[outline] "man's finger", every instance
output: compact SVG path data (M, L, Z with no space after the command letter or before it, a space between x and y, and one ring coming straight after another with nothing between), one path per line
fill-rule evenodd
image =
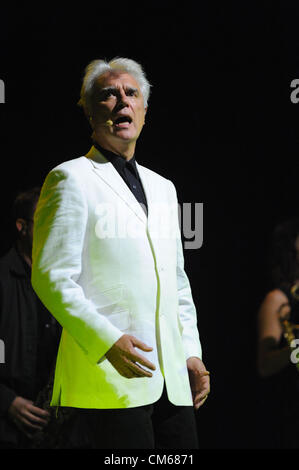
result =
M138 364L137 364L135 360L131 360L130 358L124 357L124 361L126 362L127 366L133 374L141 377L145 376L148 377L152 377L152 373L144 369Z
M204 399L199 402L195 404L195 409L197 410L202 406L203 406L206 401L206 399Z
M21 425L26 427L27 428L34 430L42 430L43 428L43 426L35 424L32 423L27 417L23 416L19 419Z
M126 356L133 362L137 362L142 365L152 370L156 369L155 365L143 356L137 353L135 349L135 344L139 349L139 345L144 345L147 349L148 347L148 352L152 350L154 348L151 348L146 345L133 336L132 338L132 342L133 348L131 348L131 351L126 352ZM144 347L143 350L145 350Z
M139 364L152 370L156 370L156 368L154 364L149 361L144 357L134 352L127 354L127 357L134 363L138 362Z
M199 376L202 377L211 375L210 374L210 372L208 371L202 371L204 372L200 372Z
M41 418L37 416L32 413L31 413L27 410L24 414L23 412L23 416L29 420L33 424L37 423L35 424L39 425L44 426L48 424L48 420L43 418Z
M202 405L203 405L205 401L206 401L208 397L208 393L206 391L205 393L195 394L193 396L193 403L195 408L197 409Z
M50 413L45 410L44 410L41 408L37 407L33 405L28 405L28 407L27 407L30 412L36 416L43 417L41 418L46 418L50 416Z
M140 368L133 365L135 364L131 363L131 366L128 362L128 366L125 368L119 369L118 372L124 377L129 379L134 378L141 378L147 376L149 377L153 375L147 372L148 371L144 371Z
M133 345L144 351L145 351L149 352L153 350L153 348L147 345L141 341L137 338L133 336L132 335L131 340L133 344Z
M199 400L200 400L209 394L209 391L207 390L203 390L205 391L192 391L192 396L193 394L194 399Z
M131 362L130 367L131 370L135 372L134 373L141 377L152 377L152 373L142 368L139 364Z

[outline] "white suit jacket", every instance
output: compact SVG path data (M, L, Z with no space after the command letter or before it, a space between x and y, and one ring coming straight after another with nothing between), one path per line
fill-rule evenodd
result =
M63 163L51 170L44 182L35 214L33 245L32 285L40 299L63 327L56 364L54 388L51 404L84 408L125 408L149 404L159 400L165 379L169 400L176 405L192 405L192 400L186 363L186 359L191 356L201 357L201 349L197 325L197 317L188 279L184 270L184 262L178 220L178 208L175 188L171 181L138 164L137 168L144 188L148 204L148 218L126 184L110 162L93 146L87 155ZM105 357L105 353L125 333L133 335L153 348L152 352L137 350L157 366L152 378L129 378L121 376Z

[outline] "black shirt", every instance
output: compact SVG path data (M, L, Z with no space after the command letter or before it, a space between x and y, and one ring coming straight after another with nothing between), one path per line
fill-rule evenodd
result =
M138 172L136 164L135 155L128 161L123 157L105 149L101 147L98 143L94 142L94 146L111 162L114 167L118 172L134 195L145 211L146 215L148 209L147 202L144 190Z
M31 285L31 269L19 254L16 247L12 247L9 252L0 259L0 338L5 344L5 362L0 364L0 442L18 443L18 430L11 422L7 414L7 410L16 396L21 396L34 401L38 393L46 384L55 361L61 331L61 327L40 301Z

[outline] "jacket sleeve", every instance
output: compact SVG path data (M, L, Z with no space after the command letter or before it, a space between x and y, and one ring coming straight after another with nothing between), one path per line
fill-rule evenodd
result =
M5 415L11 404L17 395L14 391L5 385L0 383L0 417Z
M63 327L75 340L87 356L88 360L93 364L99 362L114 343L124 334L98 312L94 303L85 297L83 289L78 282L81 272L81 261L88 215L88 210L85 192L77 174L66 169L56 168L49 173L44 183L34 217L34 227L32 261L32 286L39 297L46 307Z
M196 357L202 358L202 351L197 324L197 314L193 299L189 280L184 268L184 257L179 223L177 218L176 228L177 232L176 240L177 244L177 283L179 307L179 319L182 329L182 339L187 361L189 357L195 356ZM174 194L176 207L178 203L177 195L175 187L171 181L170 181Z
M2 383L2 379L5 383L5 373L3 379L0 378L0 418L5 415L9 408L11 404L17 395L13 389L9 387L4 383ZM4 309L4 303L3 292L4 288L8 293L6 284L7 282L7 271L4 276L0 275L0 307L1 305L0 312L0 325L5 325L5 321L2 317ZM0 344L0 369L1 367L1 362L2 344ZM0 341L4 341L2 339L0 333ZM5 345L4 347L4 355L5 353ZM1 435L0 438L1 440Z

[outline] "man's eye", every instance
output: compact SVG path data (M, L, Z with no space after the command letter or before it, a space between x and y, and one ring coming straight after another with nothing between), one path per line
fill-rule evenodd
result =
M126 92L127 96L137 96L137 90L131 89Z
M99 98L100 101L104 101L111 97L112 96L116 95L115 94L112 90L106 90L108 91L104 91L100 93Z

